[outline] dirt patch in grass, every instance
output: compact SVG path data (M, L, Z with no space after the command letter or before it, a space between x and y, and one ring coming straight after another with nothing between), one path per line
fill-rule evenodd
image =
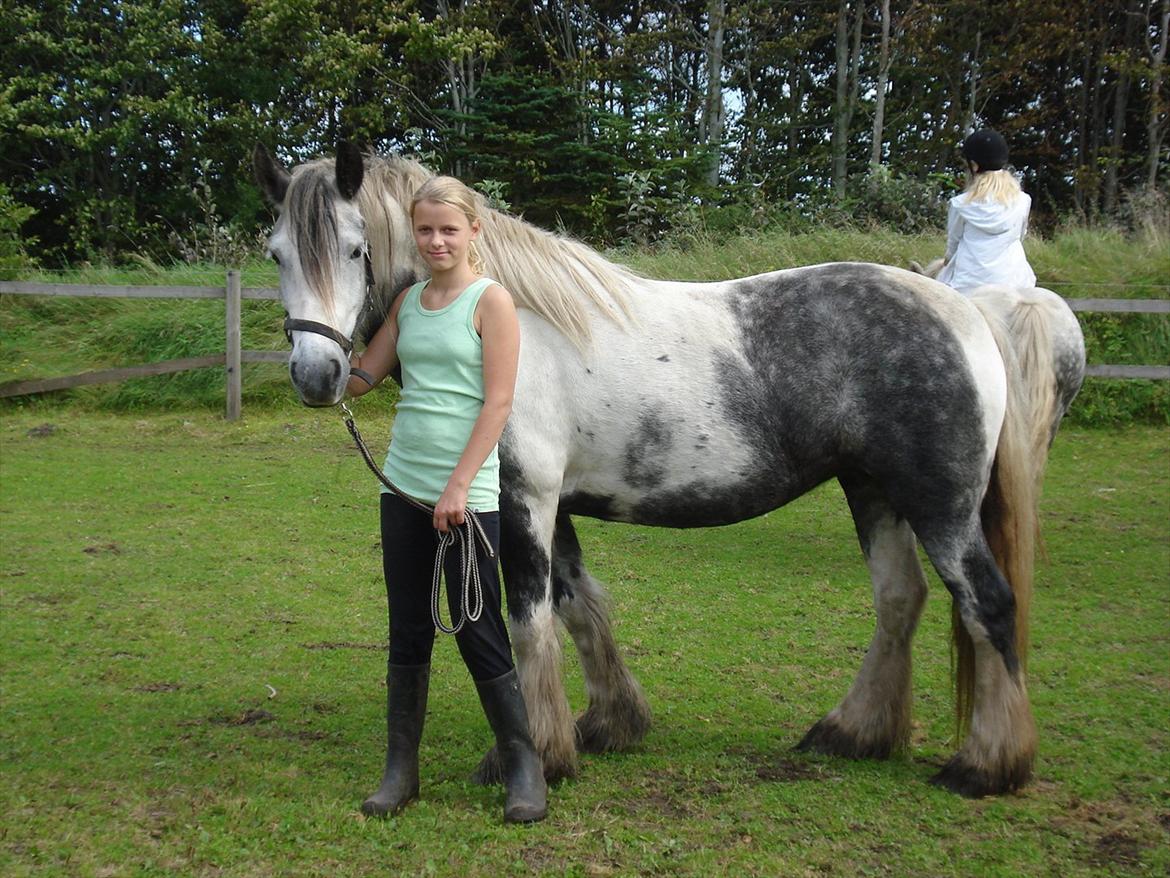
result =
M346 641L309 643L301 644L302 648L308 650L340 650L345 649L379 651L384 651L388 649L387 643L361 643Z
M1074 798L1067 808L1065 815L1052 821L1053 827L1059 833L1081 835L1090 847L1082 853L1082 858L1095 867L1132 867L1142 863L1144 852L1161 843L1152 836L1157 832L1151 824L1142 819L1140 810L1122 797L1107 801L1083 802ZM1162 814L1157 821L1163 830L1169 828L1170 815Z
M94 544L87 546L82 550L85 554L93 556L104 555L121 555L121 548L115 542L107 542L109 543Z
M1094 864L1100 866L1130 866L1137 865L1141 860L1141 853L1145 845L1120 830L1107 833L1098 838L1091 858Z
M257 708L249 708L236 715L215 715L209 718L210 722L217 725L238 726L247 726L270 722L276 719L270 711Z
M133 691L145 693L172 692L182 690L182 685L177 683L165 682L156 682L134 687Z
M738 761L746 763L749 775L759 781L768 782L793 782L811 780L823 780L835 776L826 766L784 753L780 754L768 753L742 748L735 748L728 751L728 755Z

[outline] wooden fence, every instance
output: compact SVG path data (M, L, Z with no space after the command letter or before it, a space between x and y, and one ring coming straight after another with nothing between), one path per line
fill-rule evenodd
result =
M238 270L229 270L223 287L189 286L151 286L79 285L0 281L0 294L137 298L174 298L223 299L225 303L225 353L192 357L55 378L17 381L0 384L0 398L36 394L92 384L105 383L207 367L224 367L226 376L226 419L234 420L240 417L242 394L242 364L249 362L287 363L288 351L242 350L240 323L243 300L274 300L279 298L278 290L271 288L243 288ZM1150 300L1083 298L1066 300L1075 312L1170 314L1170 299ZM1087 377L1170 380L1170 365L1089 365L1086 372Z

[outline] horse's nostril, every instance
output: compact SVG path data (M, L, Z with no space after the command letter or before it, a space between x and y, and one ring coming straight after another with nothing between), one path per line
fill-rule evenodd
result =
M297 363L294 361L290 361L290 376L294 382L297 380Z
M340 378L341 374L341 368L340 363L335 360L331 362L332 376L332 380L335 382Z

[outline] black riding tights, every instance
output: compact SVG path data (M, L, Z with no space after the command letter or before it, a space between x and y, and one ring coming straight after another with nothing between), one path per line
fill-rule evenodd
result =
M394 495L383 493L381 497L381 530L384 576L388 588L390 663L398 665L429 664L436 632L431 613L432 579L438 540L429 515ZM513 668L510 644L501 609L501 596L497 562L489 558L477 543L476 548L483 594L483 611L477 622L467 621L456 636L457 646L474 681L481 682L497 678ZM457 546L448 550L444 567L450 625L460 617L463 585L459 567L460 552ZM499 549L499 513L491 512L477 515L497 556Z

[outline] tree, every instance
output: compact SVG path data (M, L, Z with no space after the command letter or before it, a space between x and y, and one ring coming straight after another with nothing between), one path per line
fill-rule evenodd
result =
M1167 126L1166 100L1163 94L1163 76L1168 43L1170 39L1170 0L1152 0L1147 5L1156 26L1146 29L1146 51L1149 58L1149 95L1146 128L1147 145L1146 172L1146 186L1153 189L1156 183L1162 145Z

